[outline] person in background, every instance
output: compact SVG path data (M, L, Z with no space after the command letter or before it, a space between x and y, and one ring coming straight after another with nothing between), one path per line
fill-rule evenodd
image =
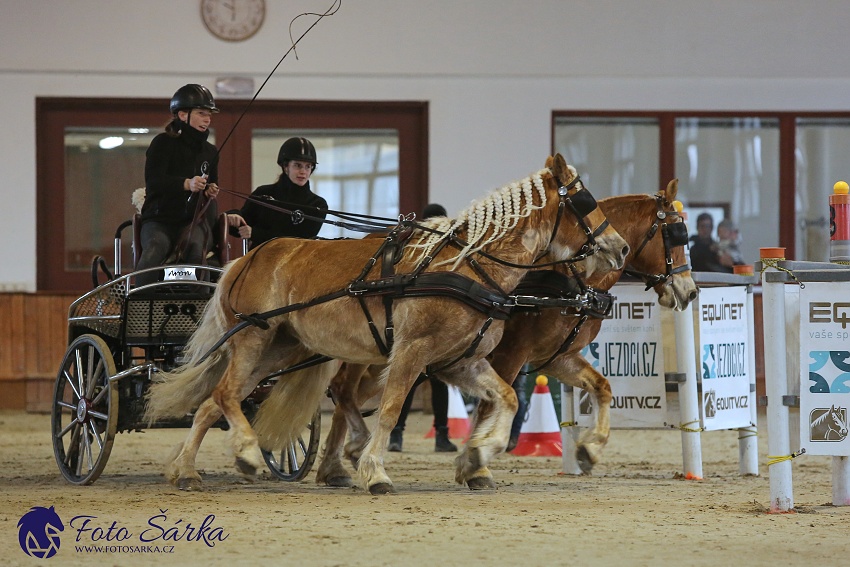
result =
M186 84L174 93L169 106L172 118L163 131L151 141L146 153L145 173L146 193L142 207L140 242L142 251L136 269L150 268L164 264L171 259L192 264L203 264L206 248L211 245L211 230L205 213L195 218L200 196L213 201L218 195L218 152L214 145L207 141L212 115L219 111L210 90L200 84ZM155 282L159 276L155 270L136 277L136 285L140 286ZM244 219L235 215L227 221L233 226L244 225Z
M512 422L508 444L506 448L506 452L510 452L517 446L522 426L527 418L528 406L528 402L525 390L527 374L521 372L516 378L512 385L517 396L518 406L517 411ZM522 369L526 372L531 367L527 366Z
M310 178L317 165L317 155L314 145L305 137L294 137L285 141L280 148L277 161L283 171L275 184L259 186L252 194L250 199L246 201L240 212L241 216L250 227L251 249L273 238L284 237L315 238L320 231L327 207L326 200L312 192L310 185ZM300 211L313 218L295 218L289 214L263 206L259 201L267 201L272 205L294 211ZM301 207L307 210L301 211Z
M722 254L717 243L711 235L713 228L713 218L709 213L705 212L697 216L697 234L690 238L691 243L689 247L692 271L703 272L723 272L732 273L733 259L727 254Z
M456 445L450 441L448 427L448 388L446 384L435 377L429 376L431 388L431 401L434 414L435 444L435 452L456 452L458 449ZM414 384L406 398L396 424L391 432L387 450L393 452L402 452L403 437L407 416L410 410L417 385L426 379L421 375ZM434 217L446 216L446 209L441 205L433 203L426 206L422 216L423 220Z
M718 240L718 250L721 258L725 255L729 257L734 265L741 265L745 264L742 253L739 248L739 231L737 227L731 219L726 218L719 223L717 228Z

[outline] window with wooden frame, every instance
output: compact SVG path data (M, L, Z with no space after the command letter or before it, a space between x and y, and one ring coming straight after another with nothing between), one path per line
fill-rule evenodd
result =
M741 246L746 262L758 261L760 247L785 246L787 259L827 261L829 239L828 201L834 182L850 176L846 166L846 157L850 152L850 112L802 112L598 111L554 111L552 115L552 147L574 165L597 197L627 193L653 193L673 178L679 178L679 197L686 206L720 208L739 226L742 240Z
M210 141L219 144L228 139L220 151L219 186L247 195L258 186L273 182L281 170L276 163L277 149L289 134L312 137L322 162L313 189L326 198L330 207L340 206L351 212L394 217L400 212L420 211L428 201L428 107L426 102L256 101L246 111L248 100L219 99L220 113L213 116ZM144 186L145 153L149 143L170 118L167 99L111 99L39 98L36 102L37 124L37 285L39 291L83 292L92 288L91 265L93 256L103 256L111 268L117 227L135 212L130 200L134 190ZM222 193L218 205L220 211L241 207L243 199ZM121 238L123 272L130 268L129 230ZM331 230L321 236L339 236L340 232Z

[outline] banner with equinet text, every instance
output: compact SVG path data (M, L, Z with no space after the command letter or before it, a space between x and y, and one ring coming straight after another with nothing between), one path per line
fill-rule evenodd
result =
M610 291L616 298L610 317L604 320L597 336L582 352L591 365L609 380L613 396L610 406L611 428L650 428L663 427L667 414L661 322L661 312L654 293L645 291L643 284L618 284ZM591 427L591 399L584 390L578 390L578 395L574 396L575 412L579 426Z
M733 429L752 425L750 402L750 381L748 328L750 317L747 308L747 292L744 286L701 288L697 309L699 340L697 353L702 384L701 411L704 430Z
M850 456L850 436L848 432L848 413L850 406L850 282L808 282L800 290L800 426L801 446L808 454L842 456Z

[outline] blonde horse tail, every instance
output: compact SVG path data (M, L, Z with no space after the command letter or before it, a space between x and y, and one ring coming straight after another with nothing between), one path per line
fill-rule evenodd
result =
M274 386L268 396L262 403L252 424L261 448L271 451L276 451L294 441L305 425L309 423L329 385L339 368L339 362L333 361L293 373L292 375L282 377Z
M193 411L210 396L213 390L220 380L230 360L230 344L227 342L201 360L228 330L228 324L221 299L222 286L218 286L208 304L198 328L188 340L185 351L186 363L172 371L157 374L147 394L145 417L149 424L160 419L182 417Z

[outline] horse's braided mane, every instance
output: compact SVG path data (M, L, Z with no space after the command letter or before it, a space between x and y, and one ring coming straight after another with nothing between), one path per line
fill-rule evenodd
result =
M542 175L551 173L549 169L544 169L524 179L512 183L493 192L482 200L475 201L455 219L440 217L424 221L423 224L438 231L437 233L427 232L408 248L415 262L420 262L433 251L438 244L465 226L467 245L454 256L437 262L437 266L453 263L451 270L456 269L464 258L488 245L501 239L515 227L520 219L530 216L533 211L545 207L547 199ZM535 205L533 199L535 189L540 197L540 205Z

